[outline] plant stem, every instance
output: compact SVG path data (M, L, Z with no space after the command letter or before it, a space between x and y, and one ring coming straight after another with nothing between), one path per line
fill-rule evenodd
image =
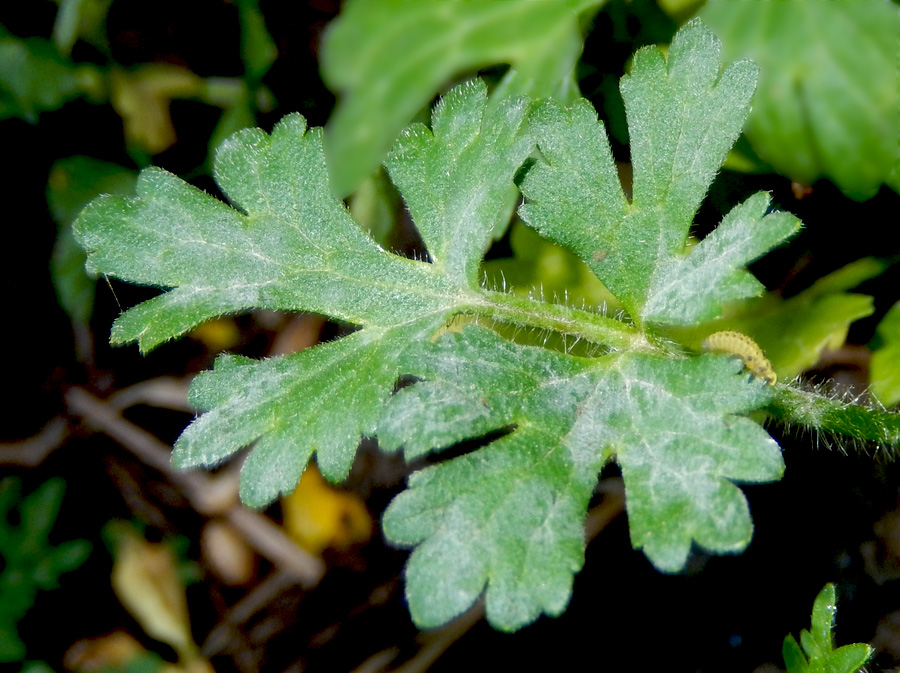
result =
M595 313L559 304L553 304L508 293L484 290L479 297L482 301L474 301L461 309L462 313L487 317L494 320L572 335L616 350L650 348L651 346L642 333L624 322Z
M822 432L839 434L858 440L875 443L876 447L890 449L900 444L900 415L886 411L833 399L814 391L810 391L784 386L778 386L776 399L766 408L772 415L787 423L814 429Z

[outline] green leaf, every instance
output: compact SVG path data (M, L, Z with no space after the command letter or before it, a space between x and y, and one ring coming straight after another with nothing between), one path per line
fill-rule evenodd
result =
M133 194L136 177L134 172L118 165L100 161L89 157L78 156L56 161L50 171L47 189L47 201L54 219L60 227L51 259L51 275L59 302L73 321L84 324L89 321L93 306L96 280L86 274L84 267L86 256L82 248L77 244L72 231L72 224L80 212L90 200L102 193Z
M889 186L896 192L900 193L900 156L898 156L888 177L886 178L885 183ZM898 144L900 144L900 139L898 139Z
M624 475L632 541L662 571L682 570L692 542L718 553L740 551L749 541L752 530L746 500L732 481L761 482L780 478L784 465L777 445L756 423L736 415L765 404L772 392L763 382L736 375L739 365L731 358L711 357L677 360L650 355L616 354L589 361L511 343L486 330L469 328L460 335L446 336L408 367L427 381L401 390L395 397L377 433L388 449L404 443L408 458L492 431L514 428L510 433L480 450L417 473L384 515L385 534L396 543L416 547L407 574L407 593L413 617L423 628L440 624L464 611L485 589L488 619L497 627L514 631L542 613L559 614L568 602L573 575L583 564L583 517L602 465L615 457Z
M876 330L881 342L880 346L874 351L870 364L870 375L871 391L878 400L886 406L892 406L900 402L900 301L891 307L879 324Z
M69 56L76 40L80 39L92 45L105 54L109 54L109 41L107 31L107 16L113 0L59 0L60 9L57 14L53 29L53 38L61 54Z
M900 44L900 9L896 4L879 0L794 0L790 2L741 3L721 1L708 2L699 14L723 41L726 59L752 57L761 68L760 87L745 133L757 154L781 173L807 186L820 177L828 177L852 198L869 198L887 178L897 158L897 139L900 134L900 117L897 113L898 88L897 55Z
M134 201L106 196L90 204L76 224L76 233L89 254L89 268L140 283L175 288L125 313L113 326L113 342L136 341L146 351L214 316L255 308L319 311L356 324L398 324L406 321L412 307L424 312L436 311L448 303L430 266L385 253L357 227L341 203L329 193L321 151L321 133L307 132L303 118L293 114L278 124L269 137L257 129L240 132L221 146L216 158L216 176L222 188L246 215L224 204L155 167L141 172Z
M54 673L54 671L46 662L40 661L31 661L24 664L20 672L21 673Z
M531 136L517 130L524 128L523 105L502 105L497 114L490 117L490 123L482 126L480 120L487 101L485 86L462 86L452 91L438 103L433 113L432 132L422 125L413 125L402 134L385 164L391 178L403 195L410 213L429 252L433 265L455 282L477 284L481 258L490 243L492 230L485 230L484 223L494 221L505 210L508 182L490 180L480 188L478 198L473 198L469 186L480 176L513 175L532 148Z
M353 217L382 247L390 247L389 242L396 226L403 216L403 207L399 194L396 189L388 178L386 171L379 170L363 182L353 195L348 204Z
M266 28L265 20L260 10L258 0L238 0L237 4L241 26L241 57L245 67L245 75L253 82L258 82L268 70L277 57L278 53L277 47Z
M564 609L583 558L583 518L601 468L616 459L625 479L632 541L661 571L680 571L694 543L719 554L742 550L753 534L747 504L736 484L779 479L784 466L776 443L744 414L771 403L780 392L746 373L740 360L724 355L691 356L663 338L650 322L689 321L717 312L720 303L758 290L743 265L795 229L792 217L765 214L767 198L751 197L714 234L690 250L685 243L694 213L744 118L753 87L752 66L738 63L720 75L716 39L694 22L673 43L668 67L656 51L640 52L625 88L636 163L635 203L626 202L593 108L580 101L571 112L546 102L533 111L528 99L489 100L484 83L469 83L452 90L434 110L431 129L415 124L403 134L385 164L424 241L428 262L402 258L379 247L352 219L328 183L320 131L308 131L301 116L288 116L271 131L245 130L230 138L217 152L213 175L233 208L156 168L142 172L134 198L102 196L85 209L74 227L94 270L165 289L158 297L128 310L114 325L113 341L137 341L145 351L216 315L260 308L318 312L358 327L347 336L285 358L258 362L226 355L191 387L192 401L209 412L192 423L175 445L174 460L181 467L212 465L255 443L243 467L241 494L256 507L293 488L311 455L331 480L347 474L360 436L374 434L387 449L403 448L409 458L487 435L484 448L419 472L389 509L384 524L391 540L417 548L410 561L408 591L415 620L432 627L467 608L484 591L490 622L508 631ZM507 223L512 182L535 148L534 128L548 162L527 174L526 208L557 243L571 234L574 249L628 308L639 327L593 312L484 289L479 265L495 231ZM454 334L459 319L496 322L588 340L595 358L516 344L478 326Z
M832 652L829 660L830 670L840 673L855 673L861 669L871 657L874 649L866 643L855 643L844 646Z
M836 613L836 593L834 585L829 583L823 589L815 599L812 611L811 630L811 638L815 648L825 653L829 652L833 649L831 635ZM814 652L806 652L812 656Z
M846 291L884 272L887 264L873 258L863 258L821 278L803 292L786 299L773 292L729 307L728 317L703 326L682 331L671 330L670 337L699 349L703 339L711 333L723 330L735 330L750 336L763 350L781 380L790 380L816 364L825 349L837 350L845 344L850 324L873 313L875 305L871 296Z
M357 226L328 186L319 131L307 132L301 116L287 116L269 136L256 129L237 133L217 151L215 177L239 212L156 168L142 172L135 199L100 197L79 218L75 230L89 253L89 265L105 273L173 289L124 313L113 327L114 342L136 340L145 351L216 315L258 307L299 311L317 311L364 328L349 337L288 358L257 363L227 357L220 360L214 371L198 378L191 396L199 407L216 409L194 423L177 442L173 460L182 467L214 464L246 445L259 440L245 466L242 493L246 501L260 506L293 489L313 451L325 475L336 481L346 475L361 434L371 434L379 411L401 373L394 362L408 349L432 336L451 314L483 300L479 296L478 265L515 173L532 148L525 126L527 103L509 100L487 114L485 85L476 82L456 88L435 110L433 131L414 126L402 139L388 164L398 184L405 185L408 208L423 220L420 226L433 255L431 264L399 257L383 250ZM417 180L409 165L434 178L429 185Z
M73 223L83 208L93 199L100 194L114 194L129 195L133 194L136 177L136 172L120 165L95 159L87 156L72 156L54 162L49 174L47 188L47 202L54 220L61 225L69 225Z
M396 364L403 352L433 333L443 320L427 319L389 330L365 329L339 340L291 356L259 362L227 356L220 357L213 371L199 375L191 387L191 402L200 408L213 409L189 426L175 444L174 463L179 468L214 465L253 442L257 442L242 470L241 499L250 506L262 507L280 495L293 491L314 452L321 472L333 482L347 477L361 435L374 435L378 416L402 370Z
M18 635L14 622L7 624L0 620L0 662L13 662L22 661L26 655L26 651L25 644Z
M97 93L100 87L100 71L93 66L85 65L77 66L61 58L50 41L35 38L23 39L0 35L0 118L17 117L36 124L40 112L59 108L68 101L85 93Z
M747 61L731 64L720 73L719 42L700 22L692 21L673 39L667 63L655 47L636 52L632 74L622 79L621 88L628 115L634 176L634 197L629 204L622 190L603 126L590 105L582 101L568 111L549 101L535 111L535 137L547 163L537 165L527 175L521 187L528 200L519 214L541 233L575 251L623 305L635 321L686 325L720 316L722 303L760 294L763 287L743 267L797 231L800 222L786 213L766 214L769 198L759 193L734 209L711 235L689 250L687 243L691 222L714 176L736 138L747 115L756 80L756 67Z
M538 288L543 296L555 301L564 301L571 305L589 307L594 310L606 310L617 307L617 301L597 279L584 262L569 250L542 237L517 219L510 228L509 242L513 253L513 257L491 260L483 264L488 286L505 288L528 297Z
M329 86L343 95L329 124L329 156L336 193L344 195L354 190L362 180L375 170L401 129L453 76L497 64L511 64L513 70L501 86L500 96L517 95L542 96L561 93L581 49L576 11L595 10L603 1L571 3L560 0L545 2L490 0L479 2L410 2L406 0L359 0L346 3L339 17L329 26L322 43L322 76Z
M807 673L809 666L800 646L792 635L788 634L783 641L782 654L788 673Z
M783 654L788 673L856 673L868 660L874 651L870 646L860 643L844 646L836 650L833 649L832 632L836 610L835 585L828 583L814 600L811 630L801 630L802 652L793 636L789 635L784 639Z
M108 39L106 33L106 18L112 0L58 0L59 8L53 25L53 40L60 54L67 57L71 55L72 47L80 37L107 53L109 49Z
M58 514L65 488L65 481L59 477L47 481L43 484L20 504L20 530L27 533L27 539L21 540L25 545L25 551L30 553L39 548L47 545L49 534Z
M21 483L18 478L8 477L0 480L0 662L22 661L25 657L26 647L17 634L16 625L34 604L38 589L51 589L57 587L59 576L79 566L86 558L92 547L86 540L67 541L57 546L50 546L48 537L57 517L62 500L65 483L60 477L51 479L20 501ZM8 516L14 506L19 512L19 523L13 527Z

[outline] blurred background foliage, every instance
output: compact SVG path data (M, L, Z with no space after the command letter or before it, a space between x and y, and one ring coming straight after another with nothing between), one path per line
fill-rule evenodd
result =
M427 120L432 100L462 79L478 74L490 84L492 101L511 95L591 99L607 125L625 189L630 183L627 129L617 83L640 45L666 45L679 25L698 13L722 39L725 59L752 58L761 66L760 84L748 126L697 217L697 235L708 233L734 204L761 188L772 192L776 206L801 216L807 228L797 239L753 267L772 292L730 310L723 327L748 332L766 349L782 376L800 375L872 394L888 407L900 401L900 297L896 267L900 123L900 4L891 0L785 0L777 3L718 0L487 0L476 2L385 0L315 0L295 4L261 0L38 0L0 5L0 137L7 162L7 262L4 266L6 385L0 452L2 512L12 519L0 538L2 557L0 631L8 662L41 659L75 670L89 670L98 659L110 670L208 667L207 651L193 641L218 621L212 610L180 611L193 590L173 570L184 558L200 556L200 541L160 554L156 598L127 599L114 576L139 545L167 544L172 534L203 541L209 603L235 601L228 587L267 586L242 533L185 505L185 497L136 458L124 458L83 424L64 394L77 385L104 397L163 374L183 379L209 366L223 348L255 357L294 351L342 331L312 316L225 317L146 357L107 346L108 327L117 313L154 292L87 276L69 228L83 205L99 193L130 193L139 169L157 164L216 194L210 174L214 149L229 134L248 125L269 128L287 112L300 111L313 126L323 126L335 190L380 244L404 254L421 254L418 238L379 163L399 132L410 120ZM570 616L498 643L483 632L470 640L497 645L495 665L508 665L518 647L525 662L541 661L540 642L578 643L582 629L606 632L613 643L653 628L672 670L720 670L778 660L780 638L802 621L811 595L838 574L870 617L854 622L862 607L844 612L850 638L876 641L887 666L900 661L900 631L891 615L900 558L900 519L894 511L898 480L889 465L789 452L792 438L784 438L789 477L752 502L759 531L738 591L726 559L697 561L711 567L702 590L692 577L664 578L634 564L623 528L619 554L594 559L600 576L584 572ZM295 542L316 558L336 552L353 573L378 559L395 581L399 555L381 547L372 521L402 481L403 469L363 450L370 470L339 493L312 476L274 515ZM614 311L613 299L575 256L542 239L513 218L508 231L499 231L484 267L489 284ZM189 407L149 414L144 404L127 413L168 442L191 416ZM109 544L112 554L87 554L87 543L115 516L137 522ZM680 611L684 622L656 631L640 600ZM780 513L793 502L816 503L819 515L793 530ZM782 601L783 618L769 623L738 598L756 593L760 603ZM83 601L106 610L100 619L76 620L55 608ZM60 541L45 543L64 490L59 474L67 479L71 508L59 514ZM607 617L591 613L591 591L603 592L616 611ZM357 665L368 640L352 659L353 648L322 650ZM16 541L26 528L39 549L29 557ZM133 605L157 602L170 606L148 616ZM282 644L272 650L288 664L300 656ZM622 594L602 583L610 573L622 577ZM613 667L634 663L626 654L606 656ZM61 582L59 602L37 596ZM155 637L153 619L177 628ZM225 664L243 670L236 655ZM110 642L89 639L115 632ZM149 577L141 568L126 577Z

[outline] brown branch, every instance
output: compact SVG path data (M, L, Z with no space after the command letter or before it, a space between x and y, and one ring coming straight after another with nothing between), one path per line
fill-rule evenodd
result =
M65 396L71 413L82 418L88 426L112 438L148 465L159 471L180 488L195 509L205 516L222 515L245 536L249 544L281 570L289 575L305 588L316 586L324 574L325 566L321 559L306 552L292 542L274 522L260 513L248 509L239 504L236 467L231 467L216 477L197 471L184 472L176 470L170 463L171 448L153 435L122 417L116 408L79 388L71 388Z
M61 416L57 416L49 421L37 434L22 441L0 444L0 464L20 465L27 467L35 467L44 461L50 453L62 446L69 434L68 422Z

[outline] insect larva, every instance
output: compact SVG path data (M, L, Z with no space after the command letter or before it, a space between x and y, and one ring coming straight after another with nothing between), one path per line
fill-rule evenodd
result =
M744 334L734 331L721 331L709 335L703 342L703 349L721 351L739 356L743 361L746 367L754 376L766 380L769 384L774 386L777 380L774 369L756 342Z

